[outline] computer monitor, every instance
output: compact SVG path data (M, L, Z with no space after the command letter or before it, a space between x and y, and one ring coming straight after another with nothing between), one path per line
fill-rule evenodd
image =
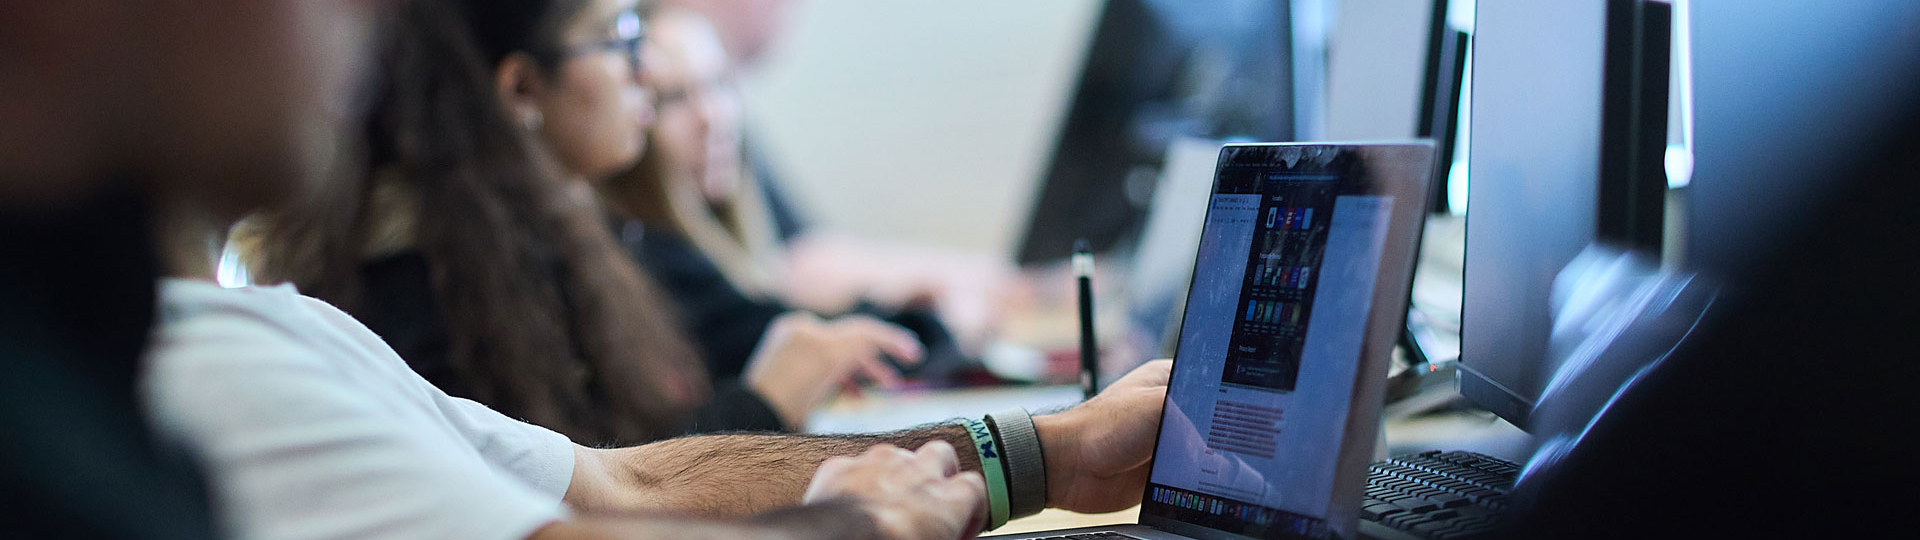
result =
M1460 154L1456 139L1459 131L1459 116L1471 35L1467 29L1453 23L1457 4L1471 4L1470 0L1434 0L1430 21L1426 62L1424 72L1419 114L1416 119L1415 136L1432 140L1436 148L1435 164L1429 210L1434 213L1449 213L1448 186L1453 165Z
M1470 60L1472 0L1433 0L1429 29L1427 54L1419 113L1416 118L1415 135L1432 141L1435 147L1431 190L1426 209L1434 215L1449 215L1465 209L1455 207L1452 182L1459 181L1465 186L1465 178L1454 179L1456 171L1463 173L1466 146L1460 142L1466 70ZM1458 358L1458 296L1447 294L1457 289L1458 268L1450 264L1431 264L1423 254L1422 266L1417 269L1416 290L1410 291L1409 316L1400 341L1415 375L1425 373ZM1438 240L1440 246L1448 246L1458 231L1444 227L1437 231L1423 231L1422 243ZM1423 246L1423 253L1437 250Z
M1086 238L1097 253L1127 246L1142 225L1169 142L1178 137L1280 141L1292 140L1290 13L1285 0L1112 0L1105 3L1067 113L1030 214L1028 230L1015 256L1022 265L1064 259L1077 239Z
M1665 179L1658 155L1666 146L1667 43L1671 4L1645 0L1570 3L1529 0L1478 0L1472 50L1469 186L1464 271L1459 392L1522 429L1558 365L1547 351L1554 324L1548 301L1557 274L1587 246L1598 243L1658 253Z

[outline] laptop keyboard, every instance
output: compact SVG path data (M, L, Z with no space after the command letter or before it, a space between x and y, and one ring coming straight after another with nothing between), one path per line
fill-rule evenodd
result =
M1372 463L1361 517L1430 540L1450 540L1475 537L1491 531L1507 505L1506 498L1520 469L1517 464L1481 454L1462 451L1430 451Z
M1112 532L1094 532L1092 533L1082 533L1038 538L1032 540L1141 540L1136 537Z

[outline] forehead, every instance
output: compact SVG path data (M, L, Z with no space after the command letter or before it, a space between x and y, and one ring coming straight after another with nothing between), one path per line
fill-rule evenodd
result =
M713 27L704 19L689 12L670 10L655 18L650 29L650 34L662 54L661 62L676 77L704 79L717 77L727 69L727 56L718 36Z

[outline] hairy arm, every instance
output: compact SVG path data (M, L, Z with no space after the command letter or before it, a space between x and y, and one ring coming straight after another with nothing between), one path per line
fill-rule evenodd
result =
M564 500L582 513L597 514L644 511L686 512L710 516L741 516L798 504L818 466L829 457L856 455L879 443L915 449L930 441L943 440L964 451L957 452L962 470L979 471L979 456L969 450L972 440L960 426L942 425L874 435L832 436L752 434L728 434L685 437L630 448L602 449L575 447L575 473Z
M833 436L736 434L690 437L619 449L575 448L575 470L564 500L583 515L665 512L708 517L742 516L798 504L822 462L833 457L858 455L879 444L915 449L935 440L950 443L960 471L978 471L981 466L970 435L957 425L940 425L878 435ZM1067 411L1032 418L1046 462L1047 506L1085 513L1114 512L1139 503L1146 480L1172 363L1162 359L1137 368L1090 401Z

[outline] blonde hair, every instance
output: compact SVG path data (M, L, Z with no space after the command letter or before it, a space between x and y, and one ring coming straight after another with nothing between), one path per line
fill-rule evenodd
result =
M637 166L599 185L599 192L608 205L627 218L640 222L650 234L664 231L682 236L711 261L730 284L741 293L753 298L778 297L783 274L779 256L780 248L764 193L751 173L743 167L738 188L724 201L710 201L691 178L669 178L661 151L650 148Z
M644 150L641 160L630 170L596 187L608 205L655 233L664 232L681 235L710 260L735 289L754 299L779 296L783 276L779 243L774 230L771 211L760 185L744 164L739 166L737 187L723 201L710 200L694 178L675 177L668 165L669 157L659 143L664 135L657 122L648 138L650 147ZM696 43L701 36L712 37L714 48L722 47L712 25L697 12L668 8L655 15L656 35L668 36L667 25L675 25L685 31L671 33ZM725 51L716 49L719 58L725 59ZM696 62L690 57L680 59L687 63Z

